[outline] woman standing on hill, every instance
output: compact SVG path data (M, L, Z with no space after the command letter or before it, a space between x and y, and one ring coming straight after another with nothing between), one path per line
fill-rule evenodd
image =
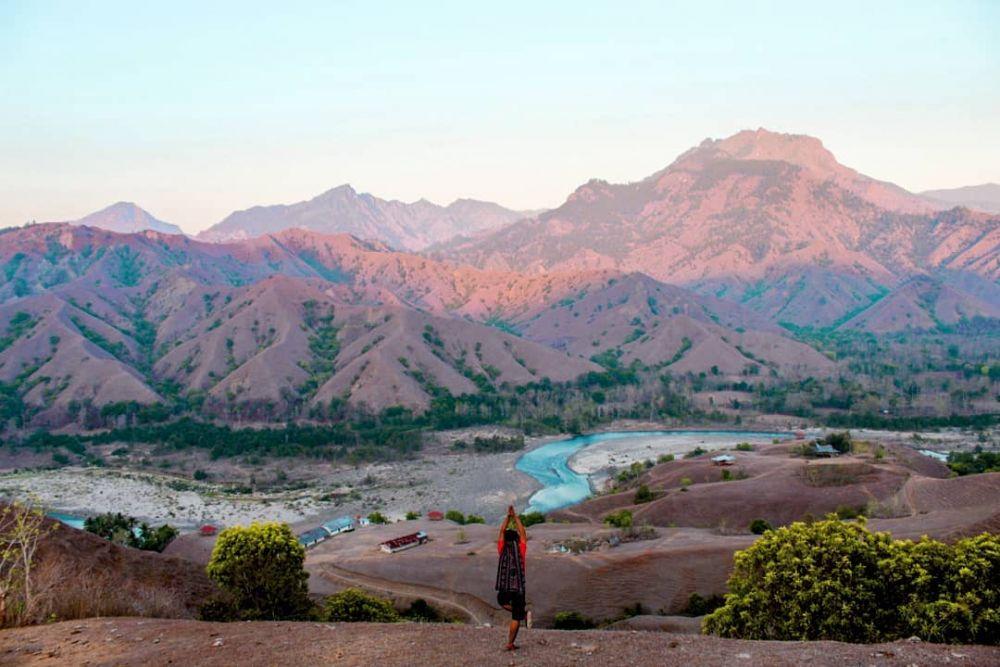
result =
M498 544L499 558L496 583L498 605L512 613L512 619L509 625L507 651L519 648L514 644L521 622L526 619L525 594L526 531L514 509L511 505L500 529Z

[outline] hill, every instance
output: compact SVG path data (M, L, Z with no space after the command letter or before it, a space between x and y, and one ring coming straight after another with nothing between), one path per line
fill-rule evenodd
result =
M181 228L176 225L164 222L156 218L148 212L131 202L119 202L72 222L71 224L96 227L116 232L125 233L137 232L148 230L169 234L183 234Z
M611 269L642 272L654 278L746 305L776 322L785 321L798 326L835 326L872 304L909 277L940 271L973 273L992 281L1000 275L1000 218L964 209L945 210L892 184L871 179L839 164L816 138L758 130L741 132L724 140L708 140L685 153L665 169L637 182L620 185L594 180L580 186L561 207L470 240L460 240L432 250L434 255L489 268L535 272L574 269Z
M923 191L919 194L935 203L951 206L961 206L993 213L1000 213L1000 184L994 183L986 183L986 184L949 189L943 189Z
M0 235L0 333L0 381L7 384L4 414L20 423L55 426L69 422L88 424L106 406L131 401L147 405L191 394L216 415L231 419L303 416L339 403L379 410L396 404L422 411L440 391L460 396L545 381L562 382L600 368L588 359L605 351L649 365L676 363L676 370L734 375L765 368L788 375L831 372L830 361L739 305L672 287L638 274L624 276L608 269L531 274L477 269L389 249L384 244L296 229L232 243L211 243L153 232L119 234L91 227L49 224L8 230Z
M505 208L494 203L462 198L443 207L422 199L412 203L381 199L366 193L358 193L350 185L344 184L325 192L310 200L288 205L257 206L232 213L220 222L197 235L199 239L209 241L226 241L241 240L294 228L300 228L327 234L346 233L360 238L379 240L399 249L418 250L430 244L441 242L460 234L468 234L500 227L524 217L522 213Z

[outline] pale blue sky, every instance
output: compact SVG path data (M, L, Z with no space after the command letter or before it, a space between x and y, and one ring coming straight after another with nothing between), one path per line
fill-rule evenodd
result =
M78 217L118 200L134 200L162 219L196 232L240 207L305 199L343 182L383 197L444 203L467 195L521 208L556 206L577 186L593 176L613 181L637 180L659 169L699 141L757 127L818 135L842 163L914 190L1000 181L1000 2L709 3L705 2L506 2L502 7L466 2L187 3L0 1L0 225Z

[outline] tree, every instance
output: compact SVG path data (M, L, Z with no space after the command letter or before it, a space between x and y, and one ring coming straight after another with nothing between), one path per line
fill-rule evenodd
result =
M646 484L643 484L638 487L634 497L634 504L640 504L652 501L655 498L653 493Z
M238 617L242 619L293 620L305 618L311 607L307 587L308 574L304 570L305 549L296 538L287 524L271 523L253 523L249 527L235 526L221 532L212 553L207 569L208 576L214 581L231 597Z
M749 528L750 532L757 535L762 535L767 531L773 529L769 522L764 519L758 518L751 521Z
M985 533L950 545L925 538L918 542L893 540L888 533L872 533L863 521L849 523L832 519L792 525L767 532L749 548L736 554L725 604L706 618L702 626L706 632L744 639L792 640L829 640L870 643L894 640L914 635L937 642L997 643L1000 638L1000 591L994 582L1000 580L1000 536Z
M108 513L89 517L84 521L84 529L119 545L138 549L162 552L166 547L178 534L178 530L168 524L164 524L155 528L150 527L146 522L139 523L134 517L124 515L120 513Z
M374 511L367 516L370 523L375 524L386 524L390 521L381 512L377 511Z
M618 512L610 514L604 517L604 522L610 525L620 528L631 528L633 524L633 516L631 512L623 509Z
M332 622L367 622L388 623L400 621L400 616L390 601L368 594L356 588L348 588L336 594L326 597L323 614L326 620Z
M460 525L464 525L466 521L464 514L456 510L448 510L445 514L445 519L451 521Z
M405 517L405 519L408 521L416 520L420 518L421 514L415 511L407 511Z
M37 550L41 540L46 534L58 528L58 523L46 526L43 510L30 504L14 502L3 506L0 510L0 627L23 624L31 618L35 603L32 585L32 574Z
M535 511L520 515L521 521L525 528L545 522L545 517L543 513L536 511Z

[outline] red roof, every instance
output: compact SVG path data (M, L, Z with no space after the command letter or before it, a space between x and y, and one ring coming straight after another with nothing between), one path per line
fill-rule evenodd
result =
M431 511L427 513L427 518L430 520L435 521L444 520L444 514L439 511Z
M204 536L208 536L216 534L217 528L212 525L207 524L202 526L199 530L200 534Z

